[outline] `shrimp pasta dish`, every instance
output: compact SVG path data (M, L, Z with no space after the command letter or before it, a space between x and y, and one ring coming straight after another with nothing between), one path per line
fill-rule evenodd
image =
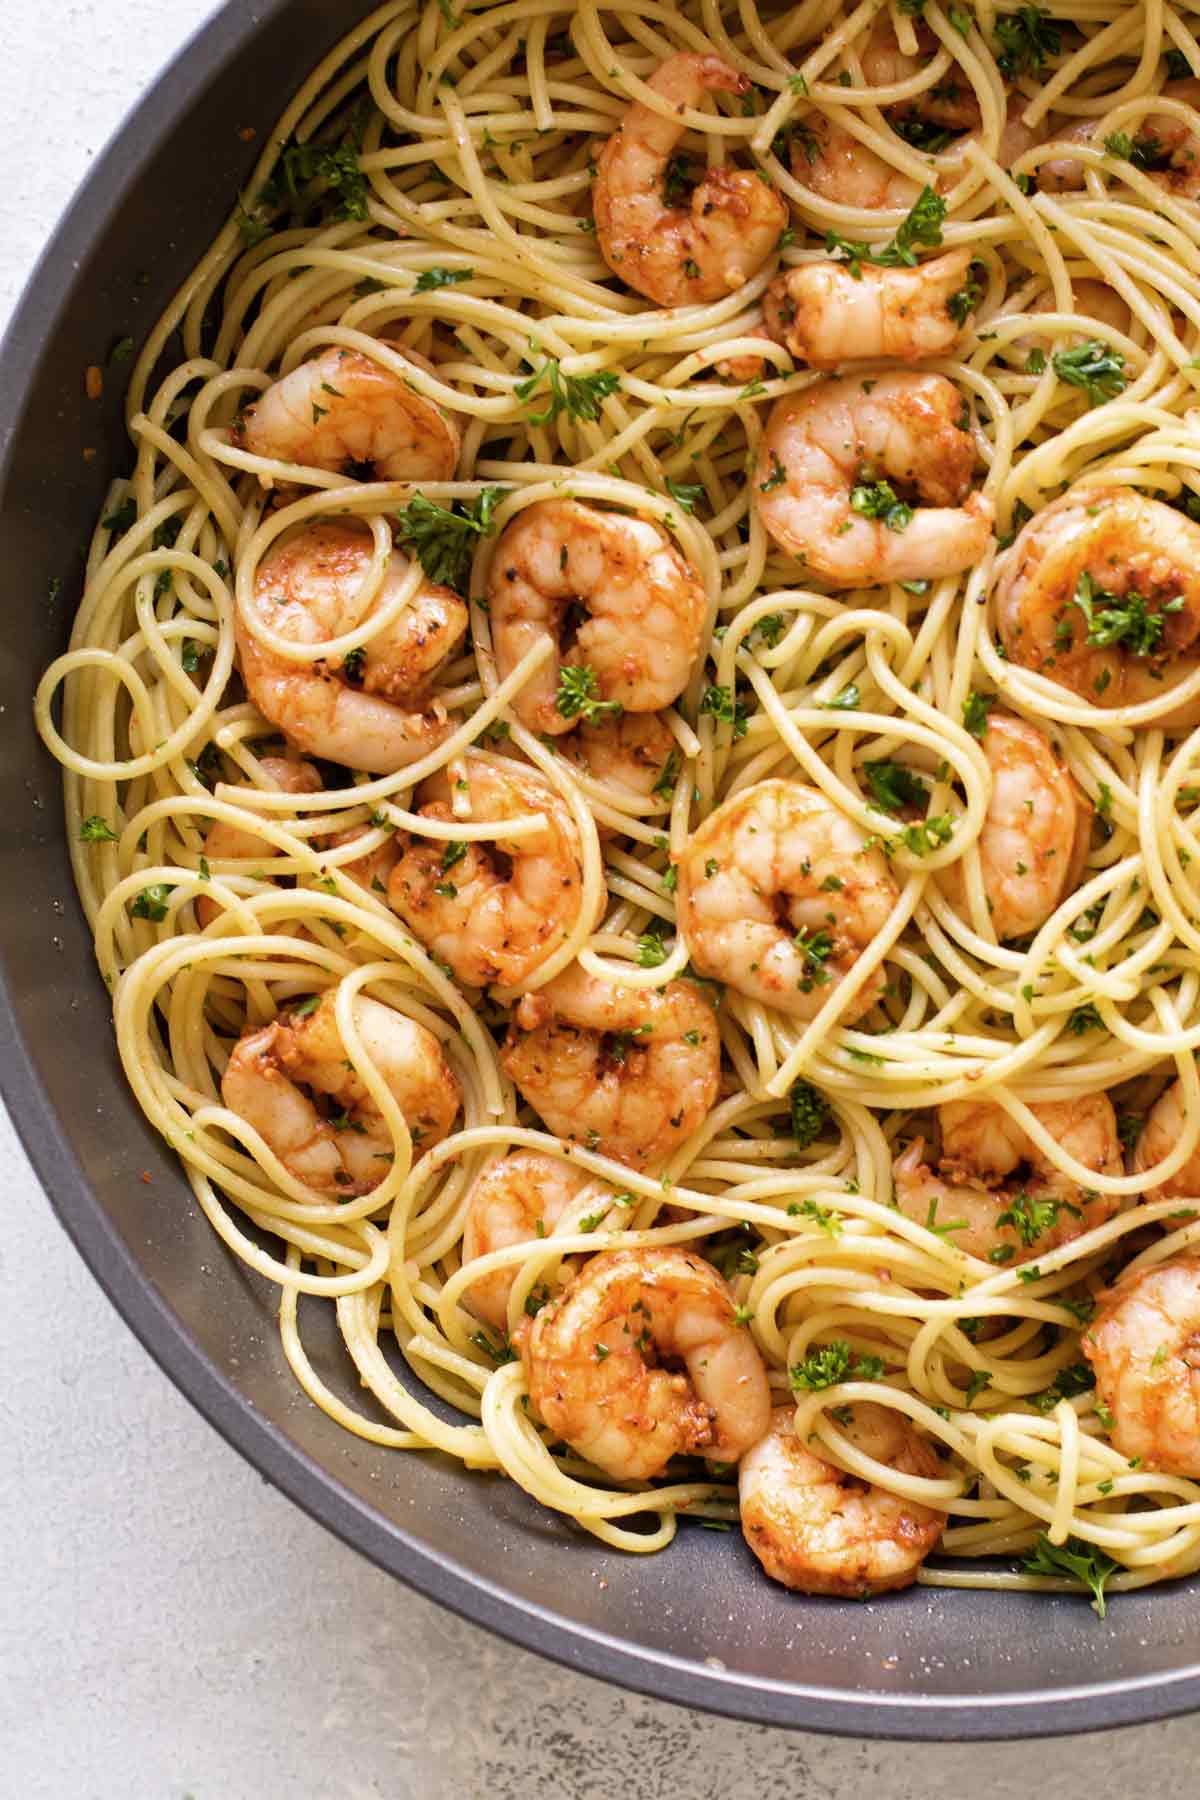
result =
M130 473L113 483L91 542L73 636L37 691L36 725L63 768L72 856L128 1079L222 1244L277 1289L281 1344L301 1390L350 1434L501 1475L605 1544L646 1554L693 1526L742 1533L748 1570L805 1594L861 1597L920 1583L1085 1592L1101 1615L1118 1592L1200 1569L1200 0L428 0L387 0L320 63L270 135L225 225L129 365ZM333 1307L361 1400L336 1393L304 1346L313 1308Z

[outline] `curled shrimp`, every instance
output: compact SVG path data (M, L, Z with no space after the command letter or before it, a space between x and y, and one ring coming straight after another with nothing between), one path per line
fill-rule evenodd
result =
M490 1165L475 1182L469 1199L462 1243L463 1265L492 1252L549 1236L570 1205L589 1184L591 1178L561 1159L540 1152L519 1150ZM511 1265L478 1277L467 1290L463 1302L476 1317L500 1331L506 1328L509 1295L517 1270ZM561 1265L569 1273L577 1265L569 1258Z
M692 983L678 980L656 989L621 984L594 977L575 964L519 1003L500 1064L554 1134L640 1169L660 1167L704 1120L716 1099L719 1085L720 1042L713 1008Z
M1112 1416L1111 1441L1123 1455L1139 1458L1147 1468L1186 1477L1200 1477L1200 1257L1187 1253L1126 1275L1103 1299L1080 1344L1095 1373L1097 1396Z
M751 83L715 55L682 52L665 59L646 84L669 105L667 117L637 102L601 151L592 193L598 243L605 262L631 289L667 307L716 301L744 284L773 252L787 221L787 209L780 197L753 172L720 166L706 170L684 205L674 203L675 192L687 193L686 161L672 157L685 128L675 115L700 106L707 92L746 94Z
M1079 882L1089 849L1092 806L1044 732L1020 718L993 711L981 743L991 771L992 790L977 846L993 929L1000 940L1024 936L1037 930ZM956 863L937 874L938 883L960 906L966 898L961 864Z
M335 1018L336 990L326 990L311 1012L298 1008L262 1028L245 1032L234 1048L220 1084L225 1105L257 1130L290 1174L313 1189L350 1195L370 1192L385 1176L394 1153L394 1141L365 1085L350 1062ZM354 1001L354 1020L369 1056L404 1115L415 1146L425 1152L446 1136L461 1105L461 1089L432 1032L392 1008L359 994Z
M218 819L210 828L204 844L205 861L210 865L228 860L245 860L274 855L274 847L246 828ZM267 787L287 793L308 794L319 792L323 785L319 772L309 763L289 758L267 756L260 759L259 766ZM202 894L194 901L197 923L204 929L224 911L218 902Z
M459 454L459 431L435 404L416 391L404 378L362 352L332 347L275 382L244 412L237 437L241 447L257 456L336 472L353 472L365 464L379 481L449 480L454 476Z
M939 1177L923 1162L924 1140L916 1139L894 1163L895 1203L906 1216L944 1236L956 1248L997 1263L1024 1262L1068 1242L1106 1221L1120 1206L1120 1197L1082 1188L1061 1172L1019 1123L999 1103L984 1100L949 1102L937 1109L942 1141ZM1061 1148L1090 1170L1109 1177L1123 1173L1115 1113L1107 1094L1096 1093L1071 1100L1030 1104L1029 1111Z
M1165 696L1173 684L1200 669L1200 526L1173 508L1126 487L1087 487L1064 496L1033 518L1021 531L1004 562L995 594L996 619L1005 653L1012 662L1042 674L1098 707L1128 707ZM1183 729L1200 722L1200 696L1152 719L1155 726Z
M966 321L953 316L948 305L953 295L964 291L972 252L964 247L913 268L883 268L864 263L855 277L846 263L822 261L797 265L775 279L764 293L763 308L766 331L799 361L814 369L829 370L847 363L884 359L905 364L949 354Z
M1166 85L1159 97L1181 103L1194 115L1189 120L1169 112L1147 112L1133 132L1125 132L1138 152L1135 165L1168 192L1180 198L1193 199L1200 195L1200 119L1194 117L1200 98L1200 81L1192 79ZM1084 188L1087 166L1077 158L1068 155L1047 160L1038 169L1039 186L1050 194ZM1056 140L1087 146L1093 145L1104 124L1102 119L1086 118L1055 134ZM1115 167L1120 168L1123 158L1114 157ZM1108 148L1107 137L1099 147Z
M699 650L707 599L700 579L663 530L648 521L604 511L573 499L538 501L521 512L503 532L495 548L488 579L489 614L498 671L503 679L534 645L551 637L556 654L544 661L514 699L514 710L529 729L557 736L567 732L598 703L603 711L655 712L671 704L686 685ZM586 615L565 647L564 633L581 609Z
M893 165L839 124L816 111L801 116L792 135L789 157L793 178L824 201L870 213L911 210L926 185ZM968 171L966 152L970 144L982 141L982 131L973 129L946 146L930 166L929 183L939 195L946 195ZM1001 166L1008 169L1037 142L1037 136L1016 114L1006 115L995 154Z
M568 758L595 780L613 791L615 804L623 798L635 803L638 815L649 809L643 804L659 796L661 810L669 803L670 789L663 793L664 782L670 782L672 768L679 765L674 737L658 713L627 713L581 724L578 730L559 740L559 746ZM614 827L596 822L601 838L613 835Z
M755 501L763 527L782 548L831 585L850 587L955 574L978 562L989 541L994 508L982 494L969 492L976 454L962 398L949 380L934 373L902 372L864 382L857 378L825 379L775 402L761 439L753 482Z
M755 784L724 803L694 832L677 864L678 920L695 970L782 1012L803 1018L813 1018L885 925L899 894L882 852L867 846L863 832L818 790L790 780L774 779ZM845 1008L844 1023L858 1018L876 1002L886 981L882 969L876 969Z
M912 80L928 68L940 48L936 35L924 24L917 27L918 48L914 54L902 51L891 25L881 19L871 32L860 56L864 83L869 88L895 86ZM977 94L954 61L935 83L909 101L896 103L887 110L901 119L908 117L951 130L971 130L981 123L981 111Z
M1134 1149L1133 1171L1142 1174L1160 1163L1179 1142L1188 1120L1183 1086L1177 1079L1168 1086L1151 1107ZM1200 1201L1200 1145L1177 1172L1156 1186L1146 1190L1147 1196L1156 1199L1181 1198Z
M749 1330L737 1323L734 1298L715 1268L694 1252L675 1247L614 1250L591 1257L563 1291L543 1307L521 1335L520 1350L534 1406L548 1428L616 1480L641 1482L660 1474L674 1455L700 1455L734 1463L767 1428L770 1411L769 1387L763 1362Z
M542 814L545 826L531 835L458 843L408 837L388 878L388 901L422 943L467 986L520 985L560 946L578 920L582 903L582 866L578 832L566 803L546 780L521 764L470 759L466 765L470 814L474 822L507 821ZM432 821L454 822L447 776L438 774L422 787L420 813Z
M816 1454L795 1436L793 1407L774 1409L769 1429L742 1458L738 1476L741 1523L746 1542L771 1578L800 1592L860 1597L906 1587L939 1540L946 1516L878 1485L871 1485ZM842 1430L857 1450L900 1474L935 1479L943 1472L935 1449L902 1415L886 1405L857 1402Z
M448 736L450 725L430 694L437 671L465 636L468 609L451 589L423 581L411 601L390 624L364 645L351 667L332 668L320 661L296 662L277 654L255 635L255 617L279 635L302 646L343 634L362 623L361 593L372 556L372 539L363 532L343 524L320 524L306 527L273 549L256 570L253 617L239 611L237 634L242 671L248 694L262 715L303 752L372 772L391 772L423 756ZM406 557L394 550L372 611L381 611L410 572Z

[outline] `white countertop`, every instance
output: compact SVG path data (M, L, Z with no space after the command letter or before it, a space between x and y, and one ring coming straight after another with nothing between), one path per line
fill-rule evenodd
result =
M24 1800L326 1800L507 1800L518 1795L560 1800L833 1800L870 1793L882 1800L1046 1794L1069 1800L1190 1791L1200 1753L1200 1718L1051 1745L921 1747L828 1740L735 1725L627 1695L509 1648L403 1589L335 1541L260 1481L175 1392L114 1314L60 1231L5 1117L0 1116L0 1190L4 1197L0 1331L5 1453L0 1460L0 1792ZM90 159L172 50L210 10L208 0L6 0L0 100L0 319Z

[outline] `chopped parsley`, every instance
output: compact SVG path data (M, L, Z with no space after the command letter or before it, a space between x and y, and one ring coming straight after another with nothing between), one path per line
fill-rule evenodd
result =
M1080 1361L1059 1371L1052 1384L1040 1392L1030 1396L1030 1402L1039 1413L1048 1414L1061 1400L1072 1398L1090 1391L1095 1387L1095 1378L1089 1362Z
M851 275L861 279L861 266L864 262L883 267L914 267L917 263L916 247L940 247L943 241L941 228L946 212L945 201L926 185L889 244L876 248L860 241L852 241L831 230L826 233L826 251L848 262Z
M529 416L529 424L539 426L552 422L563 412L570 420L594 422L601 417L601 401L620 387L620 377L612 371L600 371L594 374L578 376L563 376L558 359L549 358L525 380L517 384L515 393L522 402L528 401L540 389L544 378L548 383L548 397L543 411Z
M891 761L870 761L863 765L873 803L881 810L891 814L899 814L905 806L922 806L927 802L929 791L924 782L904 765Z
M1022 5L1015 13L998 17L994 26L998 69L1007 80L1014 80L1025 74L1040 74L1048 56L1057 56L1061 49L1061 32L1058 26L1039 5Z
M799 1363L789 1369L790 1383L794 1391L819 1391L852 1379L869 1381L882 1379L885 1367L881 1358L872 1355L860 1356L853 1352L848 1340L835 1340L829 1344L812 1351Z
M1009 1225L1016 1231L1023 1245L1029 1248L1057 1222L1061 1203L1053 1198L1040 1200L1023 1191L1016 1194L1005 1209L996 1216L997 1226Z
M710 685L705 690L700 702L699 711L702 716L710 716L719 722L730 724L735 742L746 734L748 722L746 714L732 687L721 685Z
M660 966L666 959L667 953L662 936L658 932L648 931L637 938L638 952L637 960L640 967L650 969Z
M885 480L873 481L861 481L852 488L850 499L851 508L868 519L882 520L888 529L898 533L905 530L914 516L912 507L900 499L891 484Z
M1023 1570L1032 1575L1065 1576L1078 1582L1092 1593L1091 1607L1102 1620L1106 1615L1105 1585L1120 1566L1102 1550L1073 1536L1068 1538L1063 1546L1053 1546L1045 1534L1039 1534L1035 1549L1022 1563Z
M963 707L963 724L968 733L981 741L987 732L989 713L995 702L996 696L973 691L968 694Z
M101 815L92 815L81 822L78 835L81 842L102 842L117 841L118 835Z
M430 292L451 285L464 283L474 278L475 270L471 268L452 270L443 266L435 265L419 274L414 285L413 293L421 293Z
M1101 340L1091 339L1071 349L1055 352L1052 359L1054 370L1061 380L1085 391L1088 407L1092 408L1120 395L1127 385L1124 356Z
M704 498L705 490L703 485L683 483L667 478L666 487L671 497L682 510L690 514L694 514L697 502Z
M798 1080L792 1084L788 1095L791 1131L798 1149L807 1148L822 1132L831 1116L830 1103L819 1090L806 1081Z
M174 890L172 884L156 883L145 888L135 898L130 909L133 917L144 919L154 922L161 922L167 917L169 897Z
M557 712L565 719L581 718L588 724L603 716L620 716L624 709L620 702L601 699L596 671L588 665L564 665L560 667L555 703Z
M1135 656L1148 657L1159 651L1166 626L1166 616L1183 610L1183 596L1179 595L1161 604L1157 611L1149 611L1147 599L1133 589L1122 596L1098 586L1086 569L1079 576L1072 602L1083 613L1087 623L1086 641L1089 646L1103 648L1122 646Z
M419 493L397 515L398 524L397 539L407 549L414 551L425 573L432 581L452 587L459 593L464 593L475 538L490 534L493 529L492 516L506 489L496 486L484 487L469 507L458 501L450 511Z

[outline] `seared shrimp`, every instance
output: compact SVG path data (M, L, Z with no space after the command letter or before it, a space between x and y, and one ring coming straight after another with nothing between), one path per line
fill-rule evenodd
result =
M578 731L560 740L559 749L597 781L638 802L651 801L671 769L670 758L677 748L672 734L658 714L628 714L581 725ZM597 823L601 837L611 836L613 828ZM662 810L668 805L669 794L660 798Z
M260 457L336 472L355 471L364 464L379 481L449 480L454 476L459 454L459 431L436 406L389 369L358 351L332 348L303 363L269 387L244 413L238 434L241 447Z
M1170 113L1147 113L1133 131L1125 128L1139 152L1136 165L1167 191L1181 198L1193 199L1200 195L1200 119L1189 121ZM1086 178L1085 164L1069 155L1044 162L1038 170L1039 186L1051 193L1083 188ZM1053 135L1063 142L1092 145L1104 123L1101 119L1087 118ZM1166 85L1160 97L1182 103L1193 111L1200 103L1200 81L1192 79ZM1123 162L1113 159L1119 169Z
M814 1016L886 923L899 894L882 852L868 847L859 828L816 789L787 779L761 781L723 804L695 831L678 863L677 898L679 924L696 970L780 1011L805 1019ZM844 1023L858 1018L878 1000L886 979L882 969L876 969L844 1010Z
M522 1334L520 1349L534 1406L548 1428L616 1480L650 1481L677 1454L698 1455L733 1463L762 1435L770 1418L770 1395L765 1367L750 1332L737 1323L734 1297L713 1266L691 1250L672 1247L616 1250L591 1257L562 1293L543 1307Z
M1140 1458L1147 1468L1186 1477L1200 1477L1200 1257L1188 1253L1127 1275L1107 1294L1080 1344L1095 1372L1097 1396L1112 1416L1111 1441L1124 1456Z
M856 279L844 263L825 261L796 266L774 280L764 294L763 309L767 331L799 361L825 371L847 363L883 359L907 363L948 354L963 327L948 311L949 298L965 286L971 251L965 247L908 270L863 265Z
M593 1178L560 1159L539 1152L520 1150L492 1164L477 1180L471 1193L462 1243L463 1265L489 1253L552 1235L558 1220ZM477 1318L501 1331L506 1327L509 1295L517 1269L513 1265L479 1277L468 1287L463 1302ZM563 1268L576 1266L568 1259Z
M795 180L821 198L835 204L871 212L911 209L925 185L891 164L838 124L815 111L800 118L790 144L790 167ZM978 130L969 132L946 147L930 165L929 182L939 194L946 194L966 173L966 146L982 138ZM1037 135L1015 114L1006 117L997 148L997 160L1007 169L1037 141Z
M908 1586L938 1541L946 1523L944 1514L863 1481L814 1453L795 1436L792 1407L774 1409L769 1431L743 1456L739 1471L740 1522L747 1543L771 1578L801 1592L859 1598ZM859 1402L854 1405L842 1431L860 1452L904 1475L936 1479L942 1471L935 1449L897 1411L884 1405Z
M204 853L207 863L270 857L274 854L273 847L249 830L218 820L212 825L205 840ZM258 764L269 786L286 793L310 794L321 791L322 781L317 770L310 763L281 757L263 757ZM215 900L203 895L195 900L195 912L198 923L203 930L224 910Z
M365 1085L351 1065L335 1019L336 991L327 989L311 1014L296 1010L265 1027L244 1033L232 1052L220 1085L225 1105L256 1129L293 1177L319 1191L355 1194L370 1192L384 1178L394 1152L393 1140ZM445 1138L461 1104L460 1087L433 1033L392 1008L361 995L354 1000L354 1019L369 1055L403 1113L418 1153L423 1153Z
M957 1248L995 1262L1026 1262L1100 1225L1118 1209L1120 1198L1080 1187L1060 1171L1011 1115L995 1102L982 1100L949 1102L937 1109L942 1139L941 1179L923 1162L924 1140L916 1139L894 1164L896 1206L908 1217L937 1230ZM1097 1093L1074 1100L1031 1104L1030 1111L1056 1142L1084 1166L1108 1177L1123 1173L1115 1113L1106 1093Z
M1183 1091L1180 1082L1176 1079L1159 1097L1151 1109L1134 1149L1133 1172L1143 1173L1162 1161L1180 1140L1186 1121ZM1200 1145L1179 1170L1157 1186L1146 1190L1147 1197L1157 1199L1181 1198L1200 1201Z
M991 770L992 791L977 847L994 930L999 940L1024 936L1037 930L1079 882L1088 853L1093 808L1043 732L1019 718L995 712L990 715L982 746ZM953 864L936 877L945 890L961 905L965 894L961 865Z
M783 200L753 172L720 166L704 171L683 206L674 202L687 191L689 164L672 156L685 128L675 115L700 106L706 92L747 93L751 83L713 54L678 53L664 60L646 84L669 105L668 117L636 102L600 154L592 193L598 243L605 262L631 289L668 308L717 300L744 284L774 250L789 217Z
M993 511L990 500L969 491L976 450L966 426L966 406L955 387L942 375L904 371L865 382L858 378L826 379L776 401L761 439L754 478L755 500L763 527L778 544L830 585L851 587L956 574L980 560L989 541Z
M868 87L887 87L909 81L924 71L940 48L936 35L924 25L917 27L918 49L912 56L902 51L889 22L879 20L861 53L863 80ZM951 62L943 77L913 100L889 107L889 113L911 117L952 130L970 130L979 126L981 117L978 97L956 63Z
M252 620L239 613L237 633L242 671L250 697L263 715L303 752L368 771L389 773L421 757L444 739L451 727L429 693L438 669L462 640L467 624L467 607L451 589L424 582L397 618L365 645L352 673L344 664L336 671L319 662L294 662L275 654L255 636ZM258 568L254 587L256 613L269 628L300 645L343 634L361 623L359 596L371 559L372 539L346 524L310 525L271 551ZM372 611L384 607L409 571L408 561L394 551Z
M576 963L518 1005L501 1065L552 1133L639 1169L658 1168L699 1127L715 1102L719 1086L720 1042L713 1007L689 981L674 981L659 989L629 986L590 976Z
M488 580L490 619L498 671L504 678L534 645L550 636L557 653L545 661L514 699L514 710L529 729L557 736L572 730L584 706L573 689L587 686L606 711L655 712L670 704L684 689L698 654L707 601L699 578L662 529L645 520L609 513L571 499L539 501L521 512L501 535L494 552ZM588 613L568 647L563 644L564 629L577 607ZM563 677L563 669L580 671L576 677Z
M389 903L436 958L449 965L460 982L473 987L522 984L559 946L577 921L582 900L582 874L578 833L567 806L557 791L531 769L515 763L495 764L472 758L466 766L472 818L476 822L515 820L540 812L545 827L531 836L453 843L409 837L387 882ZM440 773L422 787L420 811L429 820L454 821L446 775Z
M1200 668L1200 526L1173 508L1127 487L1088 487L1065 495L1026 524L1004 562L995 597L996 619L1008 659L1043 674L1098 707L1127 707L1169 695L1172 684ZM1200 721L1200 696L1153 720L1153 725L1188 729Z

